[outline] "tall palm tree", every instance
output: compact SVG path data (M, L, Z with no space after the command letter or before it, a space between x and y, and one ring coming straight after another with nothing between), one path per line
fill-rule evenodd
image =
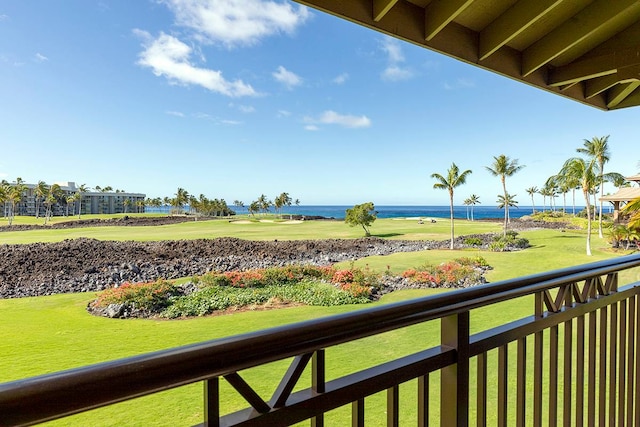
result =
M604 164L610 160L610 153L608 143L609 135L601 137L594 137L590 140L584 140L583 147L576 150L578 153L585 154L596 162L598 166L598 173L600 189L599 218L598 222L599 224L599 237L603 239L602 216L602 198L604 195Z
M494 161L491 166L485 166L486 170L490 172L494 176L500 177L503 189L503 195L506 200L508 197L508 193L506 187L506 177L509 177L513 175L524 167L524 165L519 165L518 159L512 159L502 153L500 156L494 156ZM509 220L509 207L508 204L505 208L505 225ZM506 226L504 229L504 234L506 237Z
M536 212L534 198L534 194L538 193L539 190L537 186L534 186L527 188L525 191L530 195L532 204L532 213L535 214Z
M82 200L83 194L87 192L88 188L86 184L82 184L76 189L77 201L79 202L78 213L78 219L82 218L81 217L82 207Z
M22 200L24 190L26 189L26 185L19 183L14 184L10 184L5 191L5 201L9 202L10 211L8 216L9 224L11 226L15 217L18 203Z
M473 194L469 197L468 201L469 200L471 207L471 221L474 221L474 206L477 204L481 204L479 197L478 195Z
M626 205L622 211L623 213L631 215L628 224L628 228L633 229L640 231L640 197L630 202Z
M40 203L44 198L48 190L48 185L44 181L40 180L37 184L34 189L35 197L35 214L36 218L39 218L40 208Z
M453 205L454 189L455 188L466 183L467 176L473 172L470 170L465 170L464 172L460 173L459 169L454 162L448 170L446 176L435 173L430 176L438 181L433 186L434 189L443 189L449 191L450 205L451 238L450 245L450 249L454 250L454 209Z
M591 257L591 234L592 222L591 211L590 194L596 185L598 178L595 171L595 159L586 160L582 158L571 158L566 161L561 170L560 175L571 176L575 178L579 181L585 200L587 213L587 231L586 254Z
M517 208L518 203L515 199L516 194L512 195L508 193L505 195L498 195L498 199L497 201L499 209L503 209L507 210L511 207ZM506 236L506 232L508 225L508 217L505 217L504 228Z
M272 204L272 202L268 199L266 195L262 194L261 195L257 200L259 207L259 208L265 215L269 210L269 209Z
M54 184L50 186L48 191L45 197L45 203L46 207L45 218L44 224L46 225L52 216L52 209L53 205L57 203L58 199L63 193L61 188L58 184Z
M468 198L463 201L463 205L466 206L466 219L469 220L470 218L469 211L469 207L471 204L471 202L469 198Z

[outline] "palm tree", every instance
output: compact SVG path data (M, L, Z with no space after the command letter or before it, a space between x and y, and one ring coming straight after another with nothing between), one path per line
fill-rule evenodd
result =
M450 211L451 233L450 249L454 250L454 211L453 204L454 188L455 188L466 183L467 176L473 172L470 170L466 170L460 174L459 169L455 163L452 163L451 167L448 169L446 177L437 173L432 174L431 177L438 181L433 186L434 189L441 189L448 190L450 201Z
M585 199L587 214L587 231L586 254L591 257L591 236L592 220L591 213L590 194L596 185L598 179L595 173L595 159L588 160L588 161L582 158L571 158L566 161L561 170L560 174L562 175L574 177L579 181Z
M481 203L478 195L473 194L469 197L468 201L469 200L471 207L471 221L474 221L474 206Z
M511 206L517 208L518 203L515 199L516 194L512 195L507 193L506 195L498 195L498 199L497 201L499 209L505 209L506 212ZM508 223L508 217L505 217L504 228L506 234Z
M37 184L34 190L35 196L35 214L36 218L39 218L40 207L40 203L41 201L45 196L48 190L48 186L47 185L44 181L40 180Z
M534 186L527 188L525 191L530 195L532 204L532 213L535 214L536 212L534 198L534 194L538 193L539 190L538 190L537 186Z
M636 198L625 206L622 211L625 214L630 214L631 216L627 226L632 229L640 230L640 198Z
M183 209L184 205L188 203L189 199L189 194L186 190L182 188L178 188L176 194L175 192L174 205L179 213L183 213Z
M16 214L16 207L23 197L23 193L26 188L24 184L20 183L11 184L6 188L4 197L5 201L9 202L10 208L8 218L9 224L7 225L12 225L13 220Z
M524 167L524 165L519 165L517 159L511 159L507 155L502 154L494 158L493 165L484 167L493 175L500 177L503 189L504 198L507 199L508 195L506 187L506 178L513 175ZM505 208L505 225L509 220L509 207L508 204ZM503 233L506 237L506 226Z
M58 199L62 194L62 190L58 184L54 184L50 186L48 191L45 197L45 204L47 208L45 214L45 218L44 225L48 222L52 216L52 208L55 203L57 203Z
M598 167L598 173L600 189L600 199L604 196L604 164L610 160L610 153L608 145L608 141L609 135L601 137L594 137L590 140L584 140L584 147L576 150L579 153L586 155L597 163ZM603 239L602 218L602 200L599 201L599 237Z
M81 217L82 207L82 200L83 194L87 192L88 190L88 186L87 188L86 184L81 184L77 189L75 194L77 195L77 199L79 203L78 212L78 219L82 218Z
M6 215L5 207L7 199L8 184L4 179L0 184L0 204L2 204L3 208L3 217L7 216Z
M248 211L250 215L255 216L255 212L256 214L260 209L260 205L258 201L252 201L248 207Z
M273 204L270 200L268 200L266 195L262 194L261 195L257 201L260 210L265 214L269 211L269 207Z
M468 198L463 201L463 205L466 206L466 219L469 220L470 218L469 211L469 207L471 204L471 202L469 198Z

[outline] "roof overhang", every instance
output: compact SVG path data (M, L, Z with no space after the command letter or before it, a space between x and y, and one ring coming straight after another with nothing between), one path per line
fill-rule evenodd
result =
M640 198L640 188L634 187L636 188L629 187L619 189L619 191L612 195L607 195L600 198L600 200L604 201L615 202L628 202L637 198Z
M640 1L636 0L294 0L301 3L389 35L568 98L605 110L617 109L640 105Z

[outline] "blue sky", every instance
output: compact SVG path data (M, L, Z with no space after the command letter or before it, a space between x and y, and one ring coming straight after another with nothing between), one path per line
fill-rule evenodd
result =
M473 171L466 184L456 190L456 205L471 194L478 194L483 205L494 205L501 184L484 169L500 153L517 159L527 167L507 181L508 189L523 206L531 203L524 189L534 185L540 187L587 138L609 135L612 157L606 169L628 175L638 172L638 137L639 109L604 112L522 84L285 0L165 0L147 1L35 0L0 3L0 179L54 182L69 181L162 197L173 195L180 186L192 194L248 203L263 193L272 198L285 191L305 204L353 204L371 201L377 204L448 204L447 192L433 189L432 172L445 173L451 162Z

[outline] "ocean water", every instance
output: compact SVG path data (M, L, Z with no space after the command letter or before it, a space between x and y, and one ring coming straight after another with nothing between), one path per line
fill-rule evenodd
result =
M375 206L378 218L399 218L406 217L411 218L415 217L430 218L449 218L450 215L449 206L392 206L383 205L379 206ZM354 206L340 205L304 205L299 206L292 206L283 208L282 215L290 215L320 216L328 218L344 219L347 209ZM473 212L474 219L497 219L504 218L504 210L498 208L494 206L483 206L479 205L474 207ZM532 213L533 209L531 206L520 206L517 208L511 208L509 212L511 218L518 218ZM471 208L464 206L454 206L454 217L458 219L467 219L467 211L471 215ZM169 206L159 210L154 208L146 208L146 212L158 212L169 213ZM234 206L229 207L238 214L248 214L247 208L238 208ZM582 210L582 207L576 207L577 211ZM272 207L271 213L275 212ZM540 207L535 207L539 211Z
M449 206L390 206L383 205L374 207L378 218L412 218L416 217L429 218L450 218L450 210ZM311 216L315 215L329 218L344 219L346 214L346 210L354 206L340 205L331 206L323 205L317 206L292 206L282 210L284 214L304 215ZM504 218L504 211L495 207L483 206L475 206L473 212L474 219L485 219ZM530 207L519 207L518 209L510 208L510 217L515 218L531 214L533 209ZM467 219L467 206L454 206L454 217L460 219ZM469 217L471 214L471 209L469 208ZM239 209L236 213L241 213Z

